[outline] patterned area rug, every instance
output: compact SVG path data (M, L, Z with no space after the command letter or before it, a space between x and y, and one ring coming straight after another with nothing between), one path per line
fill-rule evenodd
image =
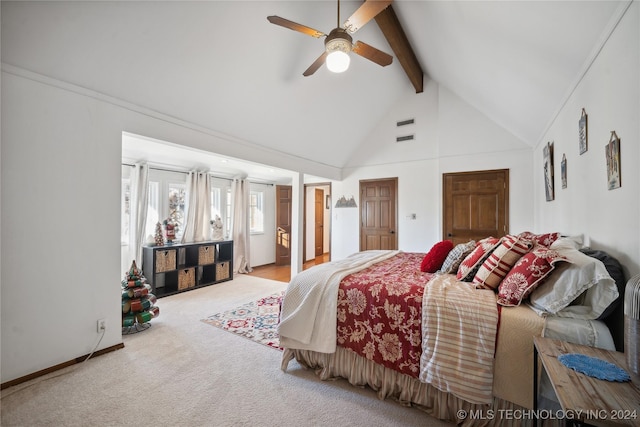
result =
M247 338L251 340L270 347L281 350L277 328L280 317L280 306L284 295L284 291L243 305L237 308L210 316L201 320L208 324Z

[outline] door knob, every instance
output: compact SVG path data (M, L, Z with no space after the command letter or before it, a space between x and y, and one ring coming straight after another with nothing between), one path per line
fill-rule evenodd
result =
M395 232L396 231L392 230L391 229L390 234L395 234Z
M449 237L453 237L453 234L452 233L448 233L447 236Z

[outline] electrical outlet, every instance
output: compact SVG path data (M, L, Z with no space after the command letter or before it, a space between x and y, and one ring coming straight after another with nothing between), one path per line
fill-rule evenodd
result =
M102 333L100 332L106 331L106 319L100 319L98 320L97 321L97 333Z

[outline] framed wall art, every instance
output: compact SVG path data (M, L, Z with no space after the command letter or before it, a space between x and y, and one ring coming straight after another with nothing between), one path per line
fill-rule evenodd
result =
M605 147L606 164L607 168L608 189L611 190L621 187L621 165L620 140L615 131L611 131L611 134L609 142Z
M579 151L580 155L584 154L588 149L588 132L587 115L585 110L583 107L579 123Z
M563 154L561 162L561 179L562 187L563 189L567 188L567 163L566 156L563 152Z
M543 152L544 179L545 181L545 193L547 201L554 201L554 176L553 153L553 143L548 141L548 144L544 147Z

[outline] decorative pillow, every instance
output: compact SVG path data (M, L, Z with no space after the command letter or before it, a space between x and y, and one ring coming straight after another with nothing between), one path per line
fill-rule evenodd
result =
M441 267L449 253L453 248L453 243L449 240L445 240L435 244L425 256L422 261L420 268L422 272L434 273Z
M552 246L559 254L567 258L568 262L557 266L553 274L549 276L545 282L534 290L530 296L530 303L533 309L540 314L553 314L559 317L566 317L590 320L599 318L605 311L619 296L618 289L614 280L609 274L603 262L587 255L574 248L570 248L563 246L556 248Z
M458 269L456 276L457 280L470 282L474 277L476 273L484 261L496 247L500 243L500 239L493 237L487 237L487 238L480 240L473 251L463 260Z
M499 245L495 249L485 260L474 277L473 282L477 288L490 289L495 290L516 262L524 255L531 250L533 245L531 241L518 236L508 235L502 238Z
M549 247L555 250L568 249L578 249L581 247L579 243L575 240L571 238L567 237L562 237L558 239Z
M531 292L538 286L542 284L544 280L553 270L557 262L562 261L567 261L567 259L554 250L541 245L536 245L533 250L520 258L499 285L498 292L498 303L504 306L517 306L528 297Z
M476 246L476 242L472 240L466 243L461 243L457 245L450 251L440 269L439 272L444 274L448 274L457 272L459 267L461 263L465 258L468 255L473 251Z
M542 234L536 234L526 231L519 234L518 236L528 240L530 240L540 245L548 247L558 239L561 237L561 233L557 232Z

